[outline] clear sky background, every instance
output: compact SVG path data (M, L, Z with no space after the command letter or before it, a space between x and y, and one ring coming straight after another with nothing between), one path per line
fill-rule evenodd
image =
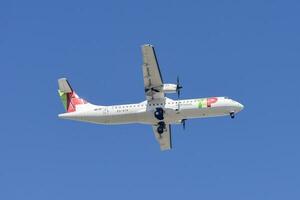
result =
M299 127L300 77L300 24L300 1L161 1L157 0L147 1L79 1L75 0L45 1L19 1L13 0L0 2L0 84L1 88L0 141L0 199L60 200L99 199L152 199L263 200L300 199L300 131ZM140 45L150 43L155 45L164 80L173 83L179 74L183 85L182 98L192 98L212 96L228 96L244 104L245 108L233 121L229 117L189 120L185 132L179 125L173 126L173 150L161 153L150 126L138 125L103 126L57 119L57 114L65 112L57 94L57 78L68 77L72 85L80 95L93 103L104 105L144 101L143 83L141 65L142 61Z

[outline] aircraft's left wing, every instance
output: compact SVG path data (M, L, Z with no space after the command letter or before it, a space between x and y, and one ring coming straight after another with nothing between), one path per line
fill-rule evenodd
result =
M157 126L155 125L153 125L153 129L156 139L158 142L160 146L160 148L162 151L169 150L172 148L171 131L171 125L166 125L165 131L161 134L160 135L157 131Z
M155 52L154 47L151 45L147 44L142 46L143 62L143 68L144 86L147 99L149 101L157 99L163 99L164 97L163 86L163 82L159 66Z

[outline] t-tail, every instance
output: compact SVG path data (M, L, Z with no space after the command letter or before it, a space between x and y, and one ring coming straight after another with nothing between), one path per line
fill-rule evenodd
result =
M87 101L79 97L72 88L67 79L65 78L62 78L58 79L58 85L59 87L58 92L62 102L65 109L68 113L77 111L79 109L77 109L79 105L89 104Z

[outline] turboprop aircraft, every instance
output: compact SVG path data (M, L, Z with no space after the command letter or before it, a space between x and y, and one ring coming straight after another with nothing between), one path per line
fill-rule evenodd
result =
M222 116L229 116L234 119L236 113L240 112L243 108L243 104L226 97L216 97L189 99L179 100L180 92L182 88L177 77L177 84L165 84L163 81L156 55L153 45L146 44L142 46L143 62L142 67L144 83L144 89L146 100L139 103L104 106L91 104L77 95L65 77L58 80L59 89L58 91L67 113L59 114L59 118L102 124L123 124L138 123L151 125L155 136L160 146L161 150L168 150L172 148L171 133L171 124L182 124L184 129L186 119ZM179 99L173 100L165 96L169 93L177 93Z

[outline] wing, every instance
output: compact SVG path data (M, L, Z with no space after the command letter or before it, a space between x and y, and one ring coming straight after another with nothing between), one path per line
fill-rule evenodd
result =
M142 46L143 62L143 68L144 86L147 99L149 101L151 100L164 98L163 86L163 82L159 66L155 52L154 47L151 45L147 44Z
M166 125L165 131L161 134L160 135L157 131L157 127L156 125L152 125L153 129L156 139L159 143L160 144L160 148L162 151L169 150L172 148L171 131L171 125Z

